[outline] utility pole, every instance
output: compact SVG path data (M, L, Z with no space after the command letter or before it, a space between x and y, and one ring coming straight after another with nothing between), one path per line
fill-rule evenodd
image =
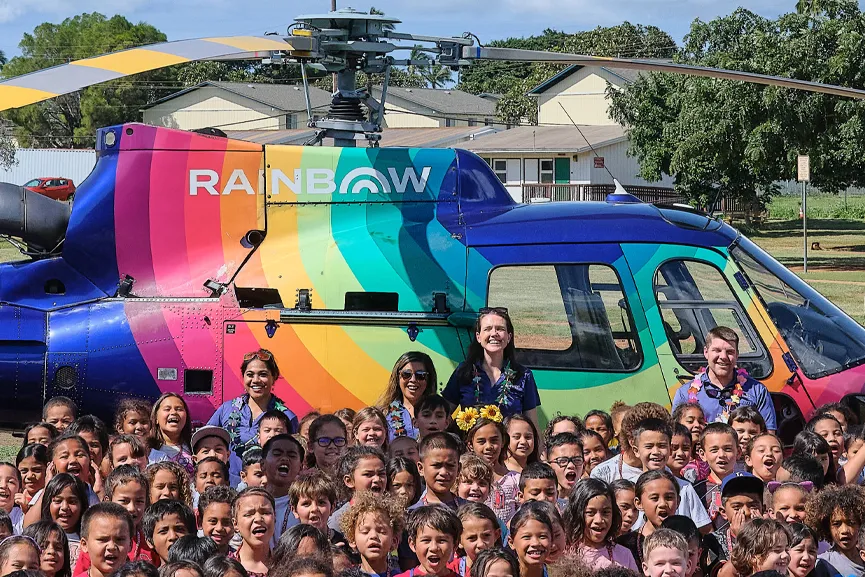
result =
M337 92L338 88L337 74L335 72L332 76L332 89L334 93ZM331 12L337 11L337 0L331 0Z

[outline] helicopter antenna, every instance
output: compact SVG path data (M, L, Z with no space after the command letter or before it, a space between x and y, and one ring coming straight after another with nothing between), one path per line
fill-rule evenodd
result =
M591 142L587 139L577 123L573 119L565 108L561 102L558 102L565 114L589 146L595 158L600 158L593 146ZM627 192L610 170L604 162L604 167L612 179L615 186L615 192L618 193L628 193Z

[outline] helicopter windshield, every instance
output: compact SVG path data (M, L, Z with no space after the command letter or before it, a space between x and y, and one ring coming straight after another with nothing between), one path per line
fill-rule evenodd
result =
M773 322L789 347L800 368L806 376L813 379L836 373L865 361L865 329L806 283L746 238L740 237L738 245L731 250L731 254L750 280L764 303Z

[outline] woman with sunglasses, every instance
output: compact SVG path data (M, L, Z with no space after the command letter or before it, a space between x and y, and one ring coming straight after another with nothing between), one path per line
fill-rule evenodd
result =
M232 486L236 486L240 479L239 475L242 468L242 455L247 448L258 444L257 433L262 415L267 411L276 409L286 414L291 422L290 434L298 430L298 418L279 397L273 394L273 387L280 373L275 359L271 352L263 349L244 354L240 369L245 392L240 396L223 403L206 424L224 428L228 431L230 438L230 459L229 463Z
M519 413L524 414L538 430L537 409L540 404L539 394L532 372L516 362L513 325L506 308L481 308L475 326L475 338L469 345L466 361L458 365L441 395L450 402L461 407L494 405L498 406L504 417Z
M377 406L387 417L389 442L400 436L407 436L417 440L420 431L412 424L415 417L414 408L422 398L435 393L437 382L436 372L431 358L423 352L411 351L403 354L394 364L386 391L378 401Z

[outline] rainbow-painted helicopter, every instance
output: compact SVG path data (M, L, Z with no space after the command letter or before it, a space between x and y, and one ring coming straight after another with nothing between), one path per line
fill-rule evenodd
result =
M0 420L16 423L35 418L46 396L70 395L89 411L107 415L121 396L154 397L167 390L184 394L197 420L205 420L217 405L241 392L239 366L244 353L262 347L274 351L283 372L276 391L296 413L373 404L382 391L395 358L408 349L427 351L444 377L464 356L476 310L488 304L510 308L520 359L535 371L546 415L606 406L616 399L670 402L670 395L702 364L703 335L718 323L734 327L742 338L741 364L770 387L778 410L781 434L823 403L844 398L854 403L865 387L865 329L731 227L692 209L649 205L621 192L600 203L517 204L482 159L463 150L354 147L357 141L377 142L385 105L355 87L356 71L388 74L398 42L427 43L438 62L455 67L480 59L547 61L673 72L789 87L865 99L863 91L784 78L659 62L480 47L470 38L440 38L395 32L393 18L345 11L298 18L288 37L209 38L156 44L76 62L0 82L0 110L31 104L96 83L183 62L205 59L262 58L316 65L337 74L338 84L328 116L315 122L319 139L334 138L335 147L263 146L222 137L136 124L109 127L98 131L98 161L89 178L79 186L73 210L12 185L0 187L0 232L18 238L32 258L0 266L0 380L4 385Z

